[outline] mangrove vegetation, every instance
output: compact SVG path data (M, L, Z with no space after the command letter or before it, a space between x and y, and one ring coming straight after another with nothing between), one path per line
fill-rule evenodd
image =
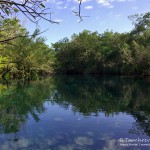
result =
M39 29L36 29L31 37L29 32L23 27L18 19L4 19L0 21L0 73L2 77L7 78L34 78L39 75L43 75L53 73L67 73L72 74L76 73L81 74L110 74L133 75L150 75L150 12L143 14L137 14L129 17L133 24L133 28L130 32L122 33L115 32L107 30L103 33L93 32L86 30L78 34L73 34L69 40L67 37L55 43L51 44L51 46L45 44L45 38L41 37Z

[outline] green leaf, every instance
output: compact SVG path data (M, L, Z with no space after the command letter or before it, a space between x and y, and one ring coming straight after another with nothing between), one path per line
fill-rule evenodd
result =
M10 14L10 10L6 8L5 11L8 16Z
M14 12L16 12L16 13L20 11L16 8L13 8Z
M45 8L45 6L42 2L40 5L41 6L44 8Z

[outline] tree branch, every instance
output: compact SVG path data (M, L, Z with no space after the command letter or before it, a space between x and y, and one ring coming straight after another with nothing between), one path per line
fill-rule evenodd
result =
M40 19L41 18L51 23L55 23L57 24L60 22L53 21L51 18L51 14L52 14L51 12L47 12L48 9L45 9L45 7L43 3L42 4L43 0L24 0L24 2L20 3L16 2L12 0L11 1L5 0L0 0L0 8L3 13L4 14L8 15L8 16L14 12L18 12L19 11L25 15L28 19L34 23L38 23L38 22ZM50 19L47 19L46 15L50 15ZM3 16L0 12L0 17L3 18ZM33 18L30 18L31 17Z
M79 16L80 21L79 19L79 22L83 21L83 17L90 17L88 16L82 16L81 14L81 10L82 0L78 0L79 2L78 11L72 11L78 18Z
M2 40L0 40L0 43L7 43L12 40L23 37L27 37L31 36L31 37L39 35L47 31L47 30L43 31L39 33L30 35L21 36L17 36L6 39Z

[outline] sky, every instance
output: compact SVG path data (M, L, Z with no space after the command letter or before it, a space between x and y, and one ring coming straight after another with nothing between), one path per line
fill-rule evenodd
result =
M39 26L40 30L42 31L47 30L46 32L41 35L47 39L46 44L51 45L51 43L54 43L66 37L70 38L73 33L79 34L78 33L84 31L82 30L98 31L100 34L107 30L111 30L115 32L127 32L132 30L133 26L131 22L128 18L128 16L133 15L137 13L141 14L150 11L150 0L83 0L81 7L81 15L85 16L89 16L84 18L82 22L79 22L79 18L73 14L73 11L78 11L78 0L48 0L44 3L47 8L50 8L50 11L53 12L52 17L53 21L58 21L61 23L57 24L52 24L46 21L42 20L40 21ZM21 17L23 21L23 25L26 27L29 32L33 33L33 32L36 27L36 25L32 23L26 18L22 16Z

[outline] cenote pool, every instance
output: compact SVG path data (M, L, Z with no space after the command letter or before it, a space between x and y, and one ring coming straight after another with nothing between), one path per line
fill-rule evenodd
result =
M137 150L144 149L142 150L150 149L150 78L132 77L88 76L68 75L70 76L61 75L59 76L54 76L43 79L39 79L35 81L13 81L9 82L1 81L0 86L0 150L120 150L124 149L129 150L135 149Z

